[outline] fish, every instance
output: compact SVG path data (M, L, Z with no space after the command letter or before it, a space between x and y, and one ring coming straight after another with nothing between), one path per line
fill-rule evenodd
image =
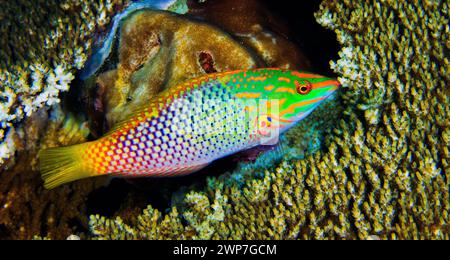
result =
M187 13L187 6L183 1L175 0L143 0L131 2L131 4L113 18L112 26L103 42L93 50L91 55L84 66L80 73L80 77L82 80L86 80L96 73L99 70L111 53L114 41L115 41L117 32L121 25L122 21L138 11L147 9L172 11L179 14L183 14ZM178 8L171 9L175 7Z
M240 152L267 145L276 145L279 136L311 113L324 101L334 94L340 85L338 80L308 72L270 68L242 70L213 73L191 79L165 90L134 111L122 121L117 123L109 132L97 140L66 147L44 149L39 152L40 168L45 188L52 189L63 184L90 177L107 175L113 177L160 177L181 176L198 171L218 159Z

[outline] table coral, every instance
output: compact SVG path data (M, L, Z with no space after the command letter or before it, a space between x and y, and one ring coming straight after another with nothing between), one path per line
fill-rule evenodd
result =
M450 3L446 1L372 1L324 0L316 16L319 23L335 31L342 47L340 59L331 63L332 68L340 75L340 80L345 88L342 99L344 108L343 118L330 136L326 148L301 160L285 161L275 168L268 168L261 177L246 181L243 187L224 185L224 181L212 181L205 191L190 193L186 196L188 207L179 213L175 207L169 214L163 214L150 207L139 217L139 224L127 226L118 219L114 220L92 217L90 224L94 238L128 238L141 239L150 238L276 239L405 239L449 239L450 233L449 221L450 203L449 190L450 104L448 88L450 79L449 44L449 17Z

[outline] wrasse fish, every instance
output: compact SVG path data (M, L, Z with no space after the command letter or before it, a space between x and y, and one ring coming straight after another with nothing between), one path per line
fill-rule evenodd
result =
M177 176L195 172L217 159L262 145L276 141L278 134L282 133L310 114L316 107L338 89L340 83L333 79L305 72L276 69L256 69L211 74L191 80L162 92L117 125L101 138L95 141L67 147L46 149L40 152L41 173L45 183L45 187L50 189L66 183L84 178L103 175L127 177L161 176Z

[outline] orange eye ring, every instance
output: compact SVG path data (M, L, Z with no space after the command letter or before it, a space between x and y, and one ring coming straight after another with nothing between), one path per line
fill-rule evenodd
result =
M296 89L297 93L303 95L305 95L311 92L312 88L312 84L308 81L305 80L301 82L295 81Z

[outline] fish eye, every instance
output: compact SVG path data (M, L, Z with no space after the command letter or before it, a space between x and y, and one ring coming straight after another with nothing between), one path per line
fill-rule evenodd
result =
M296 89L298 94L304 95L308 94L312 89L312 84L308 81L305 80L301 82L297 81L295 81Z

